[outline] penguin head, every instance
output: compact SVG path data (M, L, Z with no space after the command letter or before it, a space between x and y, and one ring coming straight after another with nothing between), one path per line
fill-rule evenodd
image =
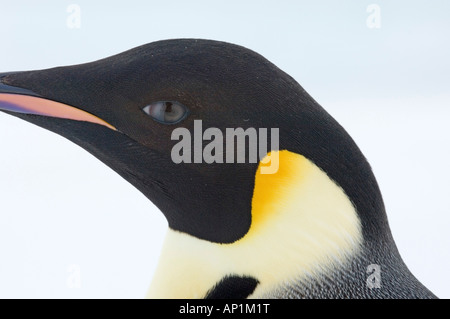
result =
M179 39L154 42L93 63L35 71L5 73L0 75L0 110L55 132L76 143L98 158L132 184L153 202L167 218L170 230L150 295L168 297L261 296L302 275L327 271L337 263L343 263L361 250L361 246L368 241L391 241L380 191L368 163L350 136L295 80L257 53L237 45L209 40ZM240 150L238 140L232 132L244 132L244 148ZM237 142L230 147L231 139Z

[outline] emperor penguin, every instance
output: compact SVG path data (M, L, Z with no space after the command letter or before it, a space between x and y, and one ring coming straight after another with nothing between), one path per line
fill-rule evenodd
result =
M381 193L369 163L348 133L290 76L260 55L241 46L212 40L174 39L155 42L91 63L33 71L0 73L0 110L59 134L80 146L106 164L146 196L165 215L169 226L157 269L148 292L148 298L271 298L288 299L317 298L436 298L408 269L399 253L390 230Z

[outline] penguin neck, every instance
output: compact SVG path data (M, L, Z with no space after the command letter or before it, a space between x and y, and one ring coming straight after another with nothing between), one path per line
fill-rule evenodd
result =
M347 263L359 253L362 241L362 233L359 218L353 205L342 189L335 183L319 168L303 156L289 151L278 151L279 169L275 174L261 174L262 163L255 174L255 186L252 201L252 222L248 232L242 239L230 244L220 244L202 240L185 233L169 230L166 238L161 257L148 297L155 298L203 298L218 283L227 276L253 277L259 283L251 297L265 296L276 290L293 282L314 276L320 277Z

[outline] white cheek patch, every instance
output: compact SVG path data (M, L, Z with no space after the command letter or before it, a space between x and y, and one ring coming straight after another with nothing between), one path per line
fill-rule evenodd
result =
M248 276L258 279L259 283L251 297L261 297L286 283L299 281L303 278L326 274L358 254L363 239L360 221L354 207L344 191L319 168L303 156L289 151L279 151L279 171L274 174L261 174L262 163L255 176L255 187L252 202L252 224L246 236L233 244L219 244L201 240L187 234L171 230L168 231L158 267L148 294L149 298L203 298L209 290L225 276L230 274Z

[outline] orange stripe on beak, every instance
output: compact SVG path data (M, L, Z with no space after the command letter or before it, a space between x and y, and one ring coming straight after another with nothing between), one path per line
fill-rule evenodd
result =
M4 110L18 113L31 114L52 117L80 121L89 122L105 126L113 130L118 131L115 127L98 117L94 115L66 104L46 99L39 97L26 95L5 93L0 93L0 110Z

